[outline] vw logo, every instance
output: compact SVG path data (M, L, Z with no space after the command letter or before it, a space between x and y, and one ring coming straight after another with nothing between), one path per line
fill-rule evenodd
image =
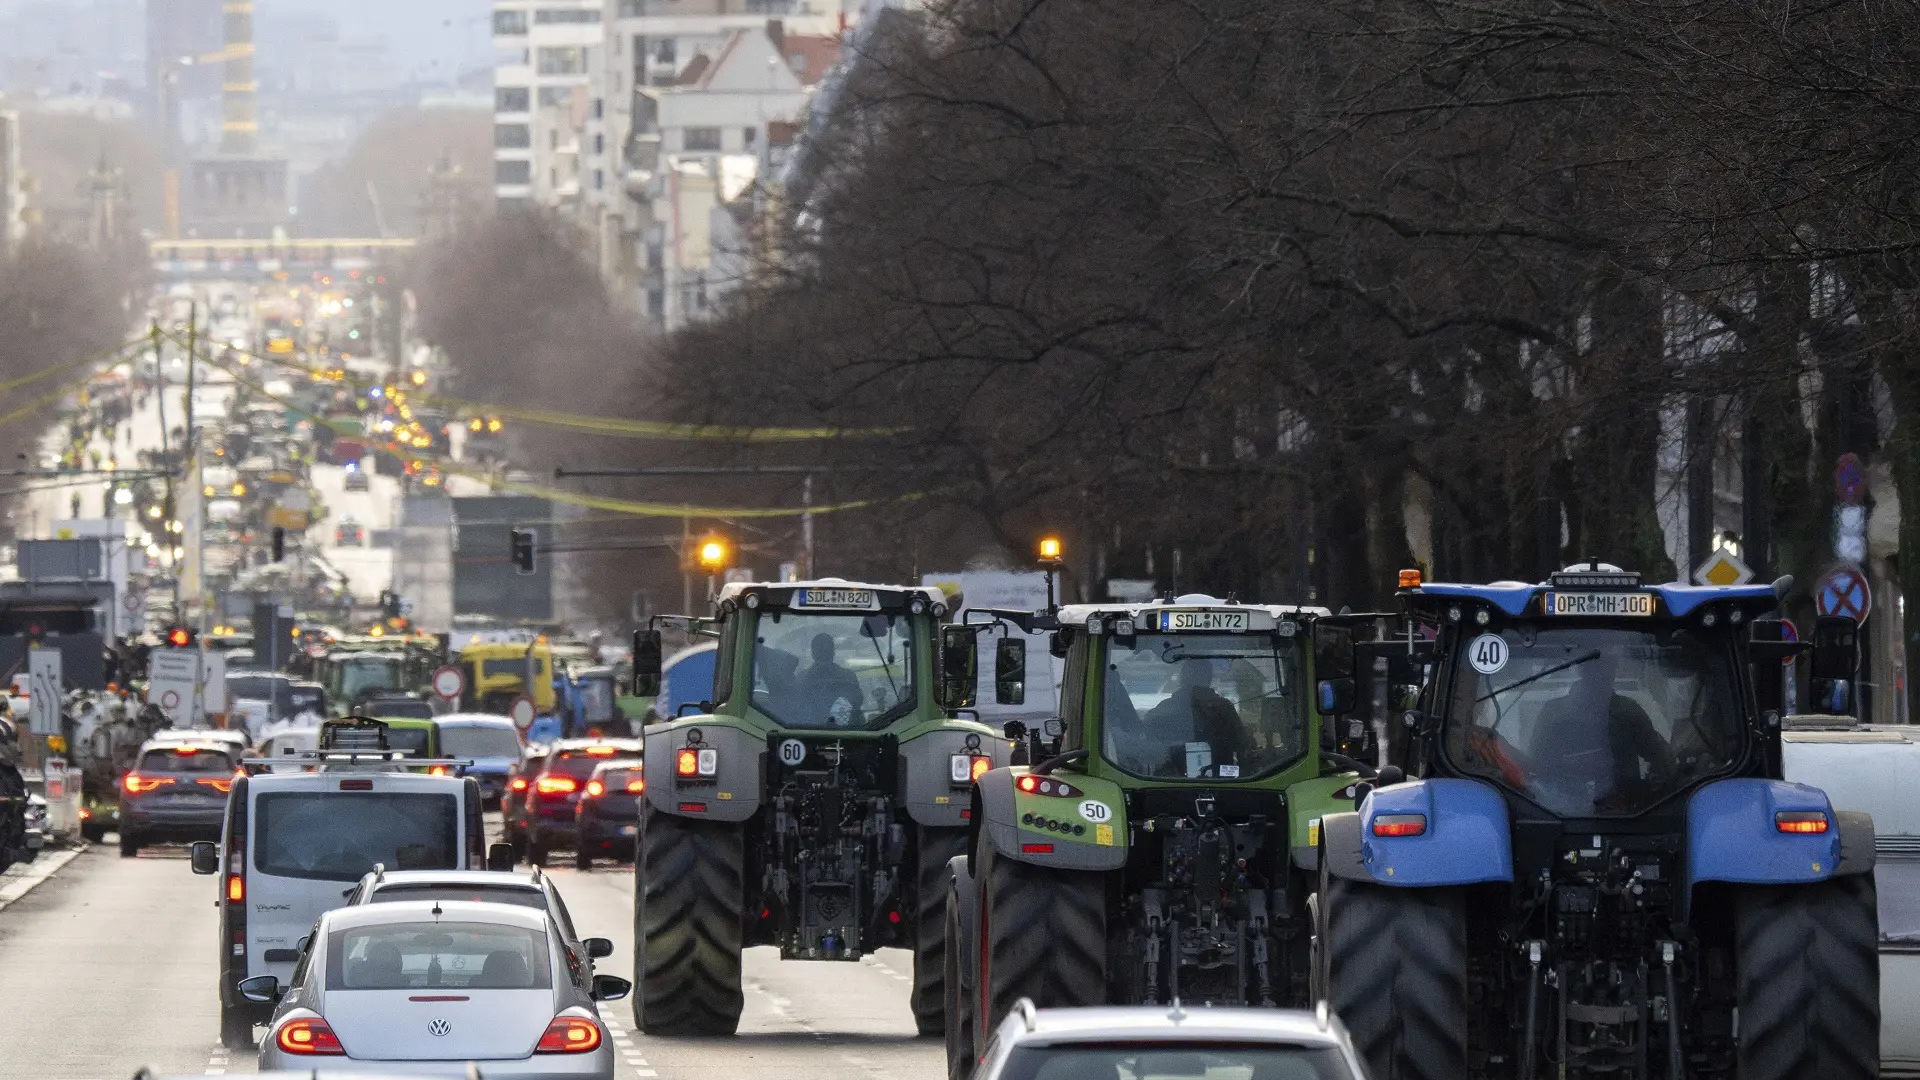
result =
M436 1036L445 1036L449 1034L451 1029L450 1023L444 1019L436 1018L429 1022L428 1029L430 1034Z

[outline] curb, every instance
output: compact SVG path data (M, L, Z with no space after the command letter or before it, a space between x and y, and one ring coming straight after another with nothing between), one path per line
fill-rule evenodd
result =
M19 899L60 870L87 848L83 846L43 855L32 862L24 874L4 880L4 885L0 885L0 910Z

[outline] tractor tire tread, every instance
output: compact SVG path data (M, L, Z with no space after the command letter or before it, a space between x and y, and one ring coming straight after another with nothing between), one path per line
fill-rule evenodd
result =
M918 851L913 932L913 971L910 1003L919 1036L938 1037L945 1031L947 1003L946 914L950 859L965 853L968 833L964 828L918 828Z
M1878 1075L1880 983L1875 883L1871 873L1845 876L1810 885L1743 887L1736 896L1735 935L1739 1017L1739 1075L1742 1080L1793 1080L1817 1076L1824 1080L1868 1080Z
M1466 909L1463 895L1456 889L1403 889L1333 878L1323 900L1328 939L1324 942L1329 1006L1347 1025L1360 1054L1377 1080L1451 1080L1468 1075L1468 979Z
M643 1034L658 1036L697 1036L732 1035L737 1029L743 1005L741 958L743 945L744 839L741 826L690 820L647 808L644 812L640 856L642 863L636 972L635 1019Z

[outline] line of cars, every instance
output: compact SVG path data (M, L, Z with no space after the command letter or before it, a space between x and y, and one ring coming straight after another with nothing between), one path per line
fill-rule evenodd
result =
M255 1026L266 1025L259 1047L261 1068L456 1076L575 1077L611 1080L611 1035L599 1018L597 1003L626 996L627 980L595 973L592 962L613 952L609 939L580 937L556 888L541 873L512 873L506 845L487 846L480 782L448 771L462 760L421 757L392 747L385 723L363 720L327 730L316 751L265 758L238 758L227 779L217 839L193 844L192 869L216 879L221 1039L227 1047L252 1048ZM157 765L216 752L198 745Z

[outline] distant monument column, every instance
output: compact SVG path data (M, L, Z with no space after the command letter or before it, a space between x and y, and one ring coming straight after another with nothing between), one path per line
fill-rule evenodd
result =
M222 98L222 129L218 153L193 162L190 223L195 232L208 237L270 238L275 228L286 224L288 200L286 159L264 153L259 144L254 73L253 10L252 0L225 0L222 6L224 36Z
M227 0L223 5L223 22L225 38L225 67L222 88L223 121L220 149L224 155L252 155L257 150L256 85L254 78L253 5L251 0Z

